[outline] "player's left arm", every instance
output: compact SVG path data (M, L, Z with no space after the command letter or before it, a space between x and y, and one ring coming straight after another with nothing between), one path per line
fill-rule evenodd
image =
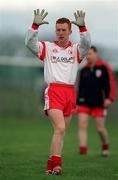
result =
M116 97L116 83L114 74L111 67L106 63L104 65L104 71L103 82L103 86L105 98L104 103L104 107L107 108L110 106L115 99Z
M89 32L87 30L85 23L85 12L81 11L78 11L74 13L75 19L75 21L70 22L75 25L79 28L80 34L80 44L79 44L77 49L79 56L79 60L80 58L79 62L81 62L85 57L91 45L91 40Z

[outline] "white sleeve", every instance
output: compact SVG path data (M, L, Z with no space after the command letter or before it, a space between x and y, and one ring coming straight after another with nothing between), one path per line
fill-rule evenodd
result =
M38 41L38 30L35 30L31 28L29 28L27 33L26 36L25 40L25 44L28 48L29 49L37 56L40 58L41 52L42 54L43 46L42 42Z
M78 44L78 49L80 58L80 62L84 59L87 53L90 48L91 44L91 40L90 35L88 31L84 31L86 32L80 32L80 44Z

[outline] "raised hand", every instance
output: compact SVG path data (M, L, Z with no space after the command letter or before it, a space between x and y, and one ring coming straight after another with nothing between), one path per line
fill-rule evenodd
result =
M41 13L39 9L36 10L34 10L34 19L33 24L35 24L39 26L45 24L49 24L49 22L43 20L45 19L45 18L48 14L48 12L45 12L44 8L42 11L41 9Z
M74 24L79 27L85 26L85 11L84 13L81 9L81 11L77 10L78 11L74 13L75 19L75 21L70 22L73 24Z

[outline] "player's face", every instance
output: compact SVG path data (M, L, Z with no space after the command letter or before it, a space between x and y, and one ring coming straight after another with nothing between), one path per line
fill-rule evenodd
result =
M56 25L56 33L58 41L61 41L59 42L64 43L68 41L69 40L69 36L72 32L69 28L69 27L67 23L59 24L61 23L57 24Z
M91 49L90 49L87 54L86 56L88 63L93 63L97 60L98 56L98 54Z

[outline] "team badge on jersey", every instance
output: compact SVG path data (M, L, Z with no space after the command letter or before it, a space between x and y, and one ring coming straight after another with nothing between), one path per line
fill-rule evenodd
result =
M68 51L69 55L73 55L73 51L71 49L69 50Z
M96 70L96 77L99 77L97 78L101 77L102 73L102 71L100 70Z

